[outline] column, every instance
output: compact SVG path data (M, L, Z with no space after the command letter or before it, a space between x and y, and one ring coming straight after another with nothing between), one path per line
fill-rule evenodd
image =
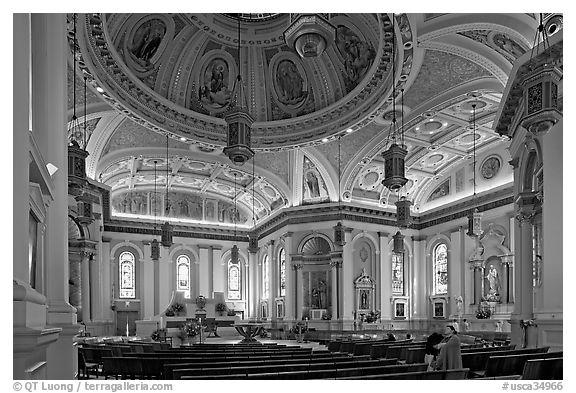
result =
M169 256L169 249L162 246L160 246L160 259L158 263L159 288L158 298L159 296L159 311L162 312L167 308L170 302L172 294L171 292L173 279L170 276L170 272L172 272L172 263Z
M247 304L248 308L248 315L251 317L257 317L257 298L258 298L256 289L257 277L257 249L248 248L249 253L248 256L249 257L247 275L249 277L248 286L248 300Z
M100 255L101 261L101 287L102 319L110 322L113 318L113 312L111 308L112 302L112 291L113 281L111 275L111 267L112 263L110 253L110 242L102 242Z
M482 291L484 275L483 262L482 260L471 261L471 267L473 268L474 276L474 304L478 306L481 302L483 291Z
M81 314L82 304L82 290L81 267L82 256L81 255L81 251L75 250L70 252L68 266L69 264L69 302L72 306L76 308L77 312L77 317L79 316L81 319L82 313Z
M505 304L510 303L510 281L511 277L510 273L513 265L513 255L504 255L501 257L501 261L503 269L502 290L501 302Z
M517 246L519 245L519 258L515 268L516 287L515 296L515 303L514 314L520 319L531 319L533 311L533 276L532 265L533 261L532 244L532 224L531 220L534 214L526 213L520 213L516 216L520 226L519 235L520 239Z
M151 248L150 244L144 244L143 250L144 254L144 258L141 262L142 270L142 278L143 290L140 292L142 316L143 319L148 319L160 313L155 312L154 282L155 282L154 267L154 261L150 258L151 254Z
M385 232L378 232L379 242L379 255L380 275L379 275L380 299L381 321L387 321L392 319L392 309L391 305L392 291L392 279L391 256L389 244L389 234Z
M426 255L426 240L423 236L422 238L412 237L413 241L413 252L412 257L409 258L409 266L408 270L412 275L412 280L410 280L412 287L412 299L409 299L413 309L407 311L411 314L411 319L426 319L428 316L428 307L429 301L427 295L426 289L428 285L427 274L427 260L430 267L429 260ZM408 264L407 260L404 265ZM405 276L407 276L407 272L405 272Z
M102 254L102 241L99 241L97 245L97 252L90 264L90 274L91 280L90 284L91 292L91 321L103 321L103 307L102 300L103 296L102 292Z
M222 260L222 248L218 246L211 246L212 253L213 285L213 292L225 293L225 287L224 270L224 266Z
M86 323L91 321L90 292L91 291L90 284L90 269L89 262L93 257L93 253L82 251L81 254L81 283L82 281L81 290L82 293L81 298L81 309L82 321Z
M330 264L333 271L333 275L334 283L333 287L332 296L335 311L332 316L332 320L341 320L346 317L343 314L343 303L342 298L343 294L342 281L342 270L343 260L341 251L336 251L331 253L331 260Z
M332 320L336 320L339 318L338 305L339 305L338 300L339 299L338 294L339 285L338 284L338 268L337 270L338 263L333 260L330 263L331 269L330 271L332 284L331 287L331 312Z
M213 276L214 268L214 255L212 247L210 246L208 250L207 270L206 273L207 274L206 279L208 286L207 293L206 297L213 297L214 287L214 274Z
M278 272L276 264L277 262L275 256L274 247L275 241L270 239L267 250L268 251L269 271L269 280L270 284L269 291L268 308L269 306L270 319L275 321L276 317L276 308L275 299L278 295Z
M353 257L352 234L350 228L345 228L345 244L343 247L342 253L343 263L342 262L341 281L342 295L340 299L342 302L342 312L341 317L345 320L353 320L354 300L354 292L353 283L354 279L353 274Z
M293 233L288 231L285 235L285 246L286 268L285 272L286 276L286 284L285 307L285 320L291 320L295 318L295 291L293 273L291 259L292 261L292 237Z
M66 14L32 14L32 72L33 122L36 141L46 162L54 165L59 169L52 175L54 200L47 211L46 254L46 296L48 300L47 321L49 325L63 329L57 342L49 346L47 354L47 379L73 379L77 369L77 352L73 342L73 337L79 330L76 320L75 310L68 302L68 247L67 230L68 210L67 147L67 58L69 51L66 35Z
M199 267L199 295L202 295L208 298L211 296L211 292L209 290L208 280L209 264L209 253L210 249L209 246L205 246L199 245L199 259L200 259L198 267Z
M296 293L295 316L297 320L302 320L303 300L303 263L299 262L293 265L293 269L294 267L296 281L295 283Z

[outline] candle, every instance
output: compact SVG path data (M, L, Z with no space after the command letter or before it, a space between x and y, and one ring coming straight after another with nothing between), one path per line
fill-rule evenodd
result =
M129 329L128 320L126 323L126 335L128 338L129 334Z

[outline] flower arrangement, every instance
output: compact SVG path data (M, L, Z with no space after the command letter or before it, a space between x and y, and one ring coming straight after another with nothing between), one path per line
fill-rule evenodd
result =
M476 318L479 319L487 319L491 317L491 312L489 308L479 308L476 312Z
M193 337L199 334L200 332L200 325L195 321L187 321L186 323L181 326L181 336L184 337Z
M536 326L537 326L536 321L532 319L528 319L526 320L520 320L520 324L521 328L522 328L526 329L527 327Z
M201 295L196 298L196 304L199 310L200 309L204 309L204 308L206 304L206 298L203 296Z
M228 309L227 314L229 316L235 316L236 314L235 310L233 309Z
M152 332L151 337L152 340L155 341L160 341L161 334L166 332L166 329L156 329L156 330Z
M172 310L176 313L182 312L184 309L184 305L182 303L178 303L176 302L171 306Z
M331 315L327 313L324 313L321 318L323 320L331 320Z
M228 310L226 304L222 303L218 303L215 307L215 311L220 312L224 312Z
M303 334L307 332L308 331L308 327L306 323L301 321L299 321L292 327L291 332L294 334Z
M365 317L364 321L368 323L373 323L377 322L377 321L380 316L380 312L378 311L369 311L371 312L367 315Z

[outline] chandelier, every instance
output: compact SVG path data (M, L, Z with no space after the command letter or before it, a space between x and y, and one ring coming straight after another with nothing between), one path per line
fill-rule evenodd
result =
M468 230L467 235L471 237L479 237L483 233L482 228L482 212L481 214L476 206L470 212L468 216ZM475 116L475 112L476 104L472 104L473 112L473 125L472 130L473 134L473 204L476 205L476 135Z
M168 248L172 246L173 242L173 226L166 220L161 227L161 242L163 246ZM166 138L166 193L165 214L167 218L169 215L170 208L169 193L169 187L170 183L169 178L169 157L168 152L169 138L167 133Z
M339 220L336 226L334 226L334 240L335 244L339 246L343 246L346 244L345 237L345 228L342 223L341 202L341 180L340 182L341 174L341 137L339 134L338 139L338 210Z
M230 108L224 115L224 119L227 124L227 145L223 150L224 154L236 165L240 166L250 159L254 156L254 152L251 148L251 127L254 122L254 118L250 114L244 101L242 89L243 85L241 75L241 68L242 64L241 60L240 41L240 18L238 15L238 46L237 50L238 54L238 73L233 90L233 97L230 103Z
M391 191L398 191L406 184L408 180L405 176L405 160L407 153L404 143L404 135L403 128L399 133L401 138L400 145L396 143L397 134L396 123L396 112L395 108L396 96L395 69L395 19L393 15L392 19L393 23L392 28L393 32L392 49L392 62L393 90L392 97L393 107L392 114L393 116L391 128L387 138L392 138L392 142L388 150L382 153L384 161L384 169L385 175L382 184Z
M298 53L302 58L309 57L318 57L323 53L330 43L335 40L336 30L334 26L329 22L330 14L290 14L290 25L284 32L284 38L287 45Z
M237 211L237 173L238 172L234 171L234 212L233 216L234 230L234 240L236 243L236 223L238 214ZM238 264L239 262L239 250L236 244L234 244L231 250L231 260L233 264Z

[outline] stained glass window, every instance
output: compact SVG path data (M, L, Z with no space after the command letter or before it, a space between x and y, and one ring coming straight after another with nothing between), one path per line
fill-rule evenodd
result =
M392 253L392 293L396 295L404 295L404 254L400 253Z
M135 298L135 260L134 255L130 252L122 252L119 257L119 267L120 289L119 298Z
M268 255L265 255L263 259L262 271L263 287L263 291L262 296L265 300L269 297L269 262Z
M280 275L279 279L280 281L280 296L285 296L286 292L286 265L285 254L285 250L282 248L279 253L279 257Z
M447 266L447 247L445 243L440 243L434 248L433 257L433 290L434 294L446 294L447 292L448 275Z
M184 298L190 298L190 258L186 255L180 255L177 259L177 291L184 292Z
M235 264L231 258L228 263L228 299L237 300L241 299L241 278L240 263L238 260Z

